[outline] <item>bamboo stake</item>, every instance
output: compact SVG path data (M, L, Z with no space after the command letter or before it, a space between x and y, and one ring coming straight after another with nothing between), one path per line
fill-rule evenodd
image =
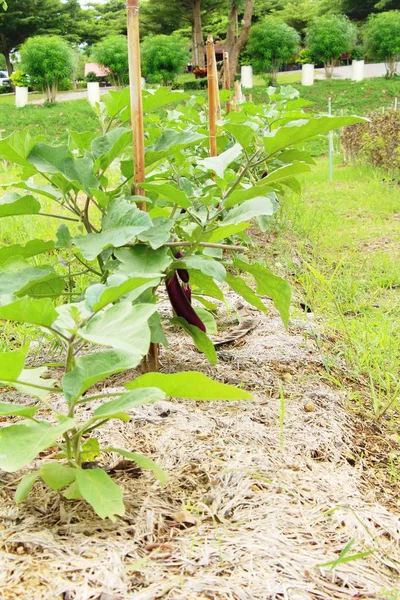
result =
M206 46L207 52L207 66L208 88L209 121L209 134L210 156L217 156L217 149L216 126L218 105L217 100L218 92L217 71L215 61L215 53L213 37L209 35Z
M224 52L223 57L223 73L224 77L223 86L225 90L231 90L230 73L230 65L229 54L228 52ZM226 103L226 112L228 115L231 111L231 103L229 98Z
M242 96L241 85L240 81L235 81L235 104L236 112L239 112L240 110L239 105L241 104L242 100Z
M138 185L145 181L145 161L144 134L141 81L140 47L139 28L139 0L127 0L127 23L128 45L129 74L130 90L131 112L131 123L133 139L134 182L134 191L136 195L145 195L145 191ZM146 210L146 202L138 204L140 210Z
M143 112L141 78L140 44L139 31L139 0L126 0L127 16L128 51L129 71L129 79L131 110L131 123L133 143L134 183L133 188L136 195L145 196L145 190L139 186L145 179L145 157L144 134ZM158 344L151 343L148 355L144 360L143 366L145 371L159 371L158 350ZM138 203L138 207L145 212L146 209L146 202Z

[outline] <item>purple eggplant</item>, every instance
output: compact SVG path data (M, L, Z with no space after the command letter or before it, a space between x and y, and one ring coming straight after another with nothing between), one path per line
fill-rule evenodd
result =
M192 291L190 285L186 284L182 285L182 286L184 293L190 304L192 304Z
M166 288L172 306L177 316L184 318L187 322L189 324L197 327L204 332L206 331L206 327L191 305L185 292L181 285L175 272L166 282Z
M182 282L187 284L189 281L190 277L188 271L185 269L177 269L177 272ZM183 254L179 251L175 253L175 258L179 259L183 258Z

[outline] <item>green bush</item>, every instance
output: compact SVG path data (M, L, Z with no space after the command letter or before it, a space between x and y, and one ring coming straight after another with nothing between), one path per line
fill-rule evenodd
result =
M181 38L176 36L156 35L158 36L148 37L142 42L141 48L142 66L143 76L147 79L149 83L159 83L165 85L173 83L178 74L182 72L190 57L187 42Z
M128 83L129 79L128 50L127 37L120 35L114 35L107 37L97 44L94 48L93 54L95 61L108 69L114 84L120 87Z
M313 64L314 60L311 52L309 48L303 48L299 53L296 58L296 63L301 65L306 64Z
M94 72L89 72L86 77L86 82L98 82L99 80L97 76Z
M20 70L15 70L12 74L10 78L12 85L16 87L27 87L29 84L29 78L24 71Z
M369 115L369 121L361 124L353 125L343 130L342 137L342 145L345 153L349 159L354 159L363 161L375 166L398 169L400 166L400 112L395 110L391 110L382 114L381 112L375 112Z
M387 73L388 77L394 77L396 73L396 62L400 54L400 11L392 11L370 16L364 30L364 39L366 52L369 57L386 63Z
M34 86L44 90L48 102L55 102L58 88L62 84L65 88L65 82L71 78L74 67L74 60L73 53L68 43L58 36L37 36L28 39L22 46L20 51L22 68L30 75L30 80Z
M357 36L356 28L344 15L329 15L317 18L315 18L307 30L306 43L314 59L320 60L324 63L327 78L331 79L333 75L333 70L337 65L342 54L350 53L356 42Z
M256 73L269 73L273 83L276 79L276 74L281 66L292 59L298 50L300 38L298 33L294 29L283 22L273 17L268 17L261 22L253 27L246 48L247 53L251 58Z
M183 83L183 86L178 87L182 87L184 91L197 90L201 90L206 89L208 84L207 79L201 79L203 80L198 80L188 81Z
M353 60L363 60L364 58L364 51L362 47L360 46L355 46L352 51L351 56Z

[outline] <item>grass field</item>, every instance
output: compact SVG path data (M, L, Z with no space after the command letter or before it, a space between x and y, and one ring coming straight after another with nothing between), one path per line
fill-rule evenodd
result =
M338 157L334 170L334 183L328 181L328 167L326 159L319 159L316 168L304 178L302 196L289 194L284 200L274 227L274 243L269 250L277 253L296 289L295 310L302 312L300 305L324 319L323 332L314 336L324 352L327 376L353 382L353 399L361 403L364 408L378 416L388 407L400 409L400 385L398 378L400 359L400 191L397 183L389 182L388 174L368 167L344 166Z

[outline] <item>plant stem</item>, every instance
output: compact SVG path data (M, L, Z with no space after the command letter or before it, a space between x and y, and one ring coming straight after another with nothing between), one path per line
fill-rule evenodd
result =
M60 393L61 390L58 388L52 388L39 385L28 382L18 381L20 380L14 380L16 381L12 381L9 383L21 385L29 387L50 392Z
M75 218L59 215L49 213L45 213L41 212L42 213L37 213L37 216L41 216L55 218L59 219L64 220L75 222L80 222L80 220Z
M215 248L219 249L239 251L245 251L249 249L244 246L238 246L226 244L206 242L200 242L196 244L189 242L170 242L163 245L169 247L190 247L194 245L205 247Z

